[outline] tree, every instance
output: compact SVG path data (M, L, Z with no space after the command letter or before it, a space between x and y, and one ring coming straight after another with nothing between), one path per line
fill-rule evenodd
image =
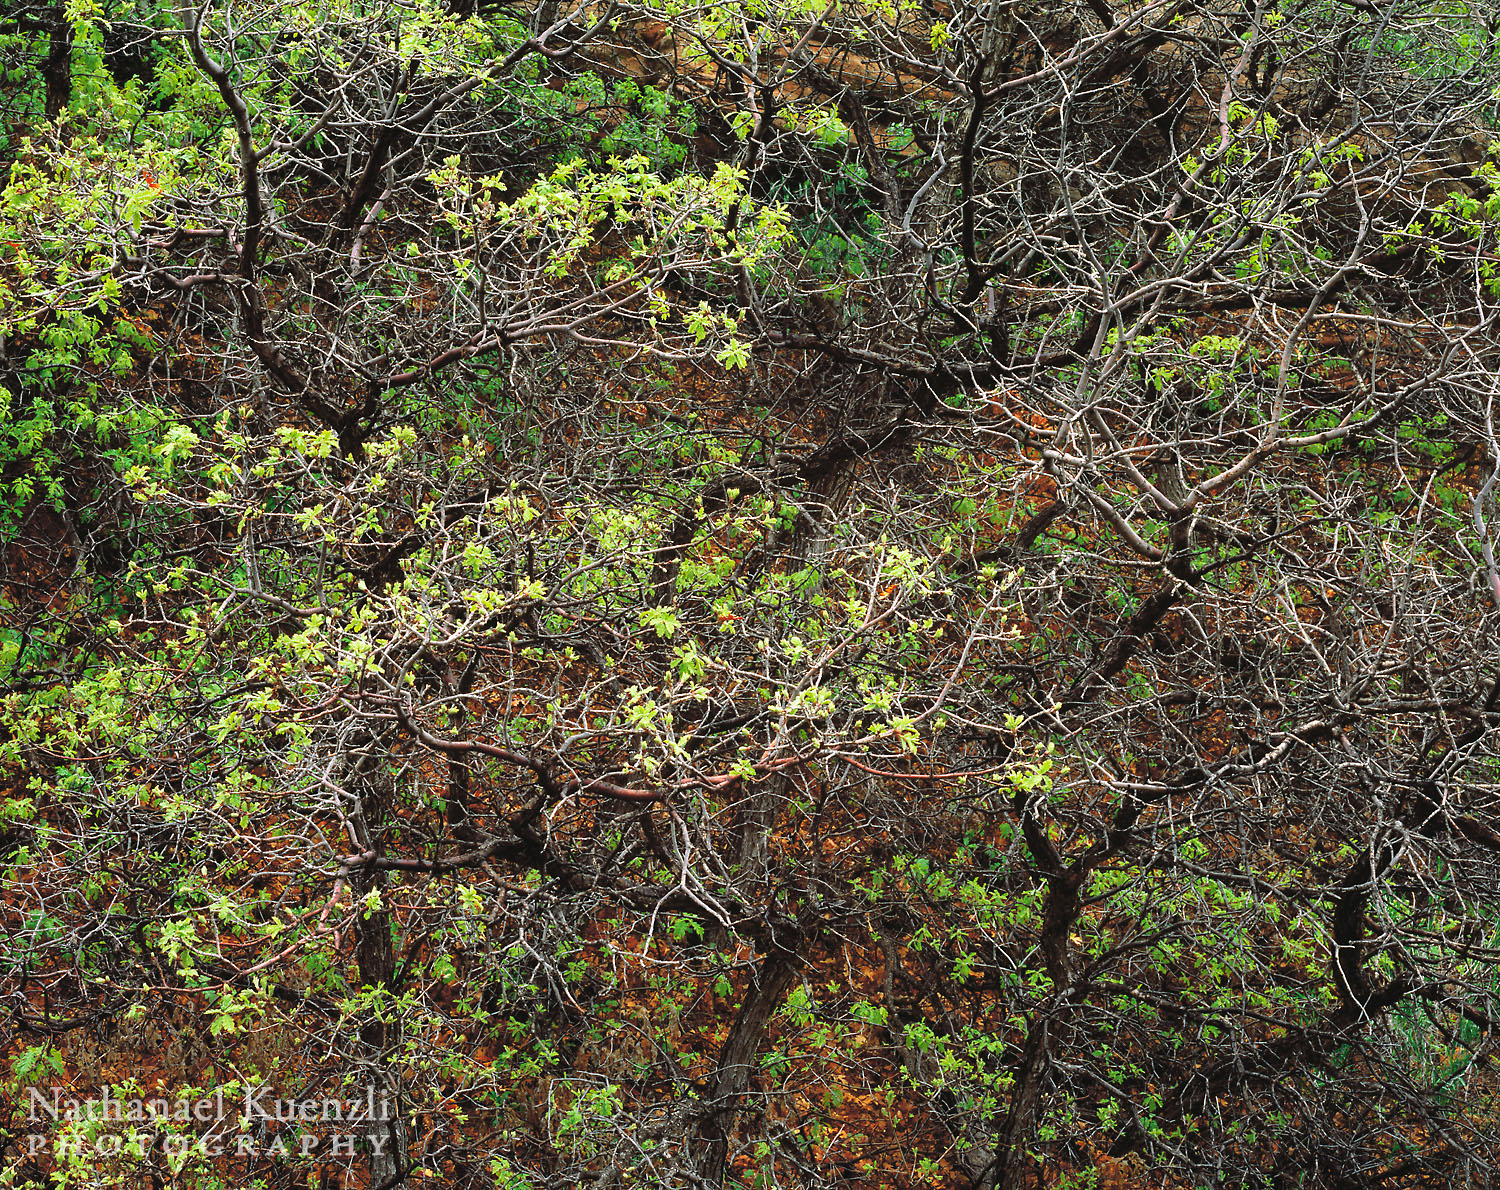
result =
M1495 1141L1496 765L1494 323L1497 196L1492 20L1465 4L693 5L104 7L7 16L10 180L1 209L7 382L4 809L12 1177L98 1184L301 1184L336 1172L366 1186L783 1185L1422 1185L1484 1180ZM360 1120L357 1157L314 1121L245 1120L250 1151L181 1148L205 1121L151 1119L138 1152L94 1143L105 1122L65 1120L31 1153L23 1091L62 1079L78 1090L355 1100L368 1088L393 1110Z

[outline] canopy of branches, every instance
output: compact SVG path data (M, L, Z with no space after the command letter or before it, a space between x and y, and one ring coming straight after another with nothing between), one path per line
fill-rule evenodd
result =
M547 0L0 0L0 1184L15 1186L607 1188L1478 1187L1500 1182L1500 568L1495 559L1500 341L1500 11L1488 0ZM287 1101L383 1104L360 1117L258 1111ZM90 1114L102 1095L158 1110Z

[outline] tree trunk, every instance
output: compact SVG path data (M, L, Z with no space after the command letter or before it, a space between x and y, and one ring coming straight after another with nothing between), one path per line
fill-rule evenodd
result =
M59 2L52 10L48 52L42 66L42 73L45 83L45 109L48 122L53 124L67 107L71 97L71 81L73 30L63 4Z
M795 978L798 960L793 952L775 948L765 959L721 1050L700 1132L708 1147L702 1165L702 1177L710 1185L721 1186L726 1173L730 1142L744 1094L748 1091L769 1020L784 999Z
M401 1046L400 1020L386 1021L372 1017L359 1030L363 1061L375 1086L376 1115L367 1125L366 1138L370 1148L370 1185L373 1190L394 1190L406 1186L409 1169L408 1141L403 1118L403 1099L399 1073L390 1069L390 1055ZM397 960L392 934L393 919L386 903L370 911L362 903L370 893L382 894L386 885L385 873L365 867L352 883L361 904L356 919L355 935L356 957L362 990L376 989L398 993ZM383 773L361 773L363 787L356 830L365 848L378 848L379 827L389 814L394 793Z

